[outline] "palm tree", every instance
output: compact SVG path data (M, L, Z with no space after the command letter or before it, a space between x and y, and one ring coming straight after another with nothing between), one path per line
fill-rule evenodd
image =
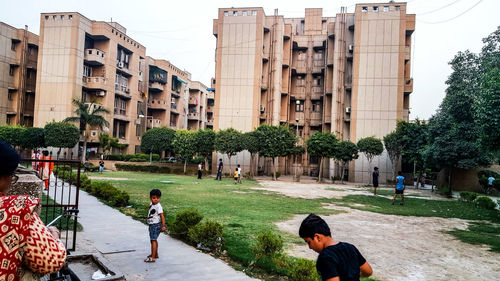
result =
M68 122L80 122L81 134L83 138L83 150L81 162L84 163L86 154L88 135L87 131L90 126L98 126L102 130L104 126L109 126L109 122L104 119L105 118L99 114L106 113L110 111L102 107L94 99L89 103L85 103L83 100L73 99L73 103L76 107L74 112L77 116L68 117L63 121Z

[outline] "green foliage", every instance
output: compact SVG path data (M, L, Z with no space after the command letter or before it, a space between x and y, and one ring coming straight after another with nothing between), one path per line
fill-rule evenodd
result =
M18 146L22 146L23 144L23 135L26 129L26 128L18 126L0 126L0 140L3 140L8 143L13 147Z
M401 136L399 135L397 131L394 131L390 133L383 137L383 141L387 152L390 159L393 165L398 162L399 159L402 153L403 148Z
M196 146L196 152L200 155L204 157L206 159L210 158L211 155L214 150L214 146L216 134L213 130L209 129L201 130L201 129L196 132L195 138Z
M319 132L319 131L315 133L309 138L308 138L306 142L307 146L307 152L312 156L320 157L333 158L335 155L337 144L338 142L336 136L329 132Z
M403 161L407 163L416 163L418 170L422 170L424 163L424 152L428 143L428 126L423 122L417 119L416 122L411 123L404 121L398 121L395 132L395 136L390 136L395 139L389 139L388 142L392 141L391 145L393 149L398 150L398 146L401 146L401 156L403 157Z
M320 279L319 275L316 269L315 263L313 261L305 259L299 258L294 262L293 266L290 270L289 275L291 281L319 281Z
M28 127L22 132L21 139L21 146L28 149L39 148L45 147L45 132L43 128L32 127Z
M267 257L279 254L283 251L283 240L280 235L274 233L270 231L262 231L257 237L257 242L252 249L254 254L257 259L267 256Z
M274 126L266 124L262 124L255 130L255 134L259 143L259 155L266 157L281 157L289 155L290 151L295 146L296 138L289 128L285 126Z
M69 148L73 148L78 142L80 133L78 128L72 124L65 122L52 122L46 124L44 128L45 132L45 143L47 147Z
M494 210L496 207L496 203L490 198L486 196L480 196L475 199L475 202L478 207L490 210Z
M188 209L177 213L175 219L170 228L172 235L181 239L186 240L188 239L188 234L189 230L200 222L204 217L199 213L197 209Z
M92 182L90 186L87 190L90 194L98 198L109 202L114 206L119 207L123 207L127 206L129 201L130 197L127 192L119 190L110 183L102 182Z
M367 158L370 163L374 157L379 155L383 153L384 148L382 143L380 139L373 137L364 137L366 138L362 138L357 142L357 146L360 152L364 153Z
M215 150L221 153L226 154L230 157L235 155L244 149L243 144L242 138L242 133L232 128L229 128L224 130L220 130L216 135L214 146Z
M197 245L200 244L200 248L208 248L212 252L216 254L221 254L222 252L224 242L223 233L223 226L219 223L215 221L211 220L206 220L205 222L196 224L196 225L188 230L188 237L190 241Z
M184 160L186 161L192 158L197 151L197 142L196 138L197 132L193 131L183 130L177 130L172 144L175 152L181 155Z
M351 161L358 158L359 157L358 152L358 148L356 144L349 141L342 141L337 144L335 156L334 158L346 164Z
M108 160L107 155L112 148L122 149L126 148L127 144L120 144L118 138L113 138L108 135L110 134L106 134L104 133L99 135L99 147L101 147L106 158ZM108 159L110 160L112 160L113 159Z
M447 232L450 234L454 235L463 242L471 244L487 245L491 245L490 251L496 252L500 252L500 239L497 238L500 236L500 227L497 225L490 224L483 222L474 222L469 225L467 230L457 229Z
M258 153L259 151L259 144L257 136L254 131L250 132L247 132L242 135L242 139L243 149L248 151L252 154Z
M116 169L119 171L145 172L151 173L174 174L184 174L183 168L170 167L166 166L146 165L119 164L115 164ZM186 172L187 175L196 175L198 170L194 169L187 169ZM205 176L210 173L206 171L201 171Z
M173 129L165 127L155 127L157 128L152 128L146 131L143 135L141 139L141 151L145 153L149 153L151 152L159 154L164 151L173 151L173 143L176 132Z
M472 202L477 198L478 194L474 192L462 191L464 192L460 192L460 200L463 201L468 202Z

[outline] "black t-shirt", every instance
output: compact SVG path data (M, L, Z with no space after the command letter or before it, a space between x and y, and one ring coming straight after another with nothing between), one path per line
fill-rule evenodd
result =
M339 276L341 281L359 281L360 277L360 268L366 261L365 259L354 245L340 241L339 243L326 248L319 254L316 265L317 270L320 274L323 281Z
M372 173L373 177L373 183L378 183L379 173L380 172L375 172L375 171Z

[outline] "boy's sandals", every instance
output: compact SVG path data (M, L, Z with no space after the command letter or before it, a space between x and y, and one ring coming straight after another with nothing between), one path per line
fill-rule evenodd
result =
M144 262L149 263L153 263L156 261L152 259L151 256L148 256L144 261Z

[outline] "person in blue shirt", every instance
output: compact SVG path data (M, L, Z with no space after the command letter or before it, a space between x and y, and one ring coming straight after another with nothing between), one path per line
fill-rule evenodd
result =
M396 177L396 181L397 183L394 196L391 204L394 205L397 195L400 194L401 198L401 200L400 205L404 205L404 188L405 190L404 182L404 178L401 171L398 171L398 176Z

